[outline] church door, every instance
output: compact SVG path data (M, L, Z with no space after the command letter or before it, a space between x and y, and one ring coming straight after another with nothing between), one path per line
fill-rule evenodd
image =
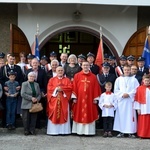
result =
M16 62L20 61L19 60L19 53L21 52L25 52L26 54L31 53L31 49L28 41L27 38L22 30L17 26L13 24L10 24L10 52L14 54L16 58Z
M126 56L133 55L137 58L142 55L142 54L144 47L146 37L147 33L147 28L145 27L138 29L130 38L127 43L124 49L123 54Z

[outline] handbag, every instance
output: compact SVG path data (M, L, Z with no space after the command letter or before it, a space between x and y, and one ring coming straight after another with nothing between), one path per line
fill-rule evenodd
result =
M41 103L37 102L38 103L33 103L31 108L29 110L30 113L34 113L39 112L43 110L43 107Z

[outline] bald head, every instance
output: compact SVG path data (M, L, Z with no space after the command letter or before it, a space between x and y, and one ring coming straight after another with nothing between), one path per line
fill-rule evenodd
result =
M57 76L59 77L63 77L64 73L64 68L62 66L58 66L56 69Z

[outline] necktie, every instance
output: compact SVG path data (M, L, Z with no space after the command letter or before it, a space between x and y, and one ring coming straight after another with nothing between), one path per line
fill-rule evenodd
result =
M42 66L42 69L45 70L45 68L46 67Z
M13 69L13 65L11 65L11 69Z

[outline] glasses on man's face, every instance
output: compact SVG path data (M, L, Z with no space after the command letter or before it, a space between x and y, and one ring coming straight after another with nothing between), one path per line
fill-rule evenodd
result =
M103 59L108 61L110 59L105 59L105 58Z
M135 68L131 68L131 70L138 70Z
M133 60L127 60L130 61L135 61Z

